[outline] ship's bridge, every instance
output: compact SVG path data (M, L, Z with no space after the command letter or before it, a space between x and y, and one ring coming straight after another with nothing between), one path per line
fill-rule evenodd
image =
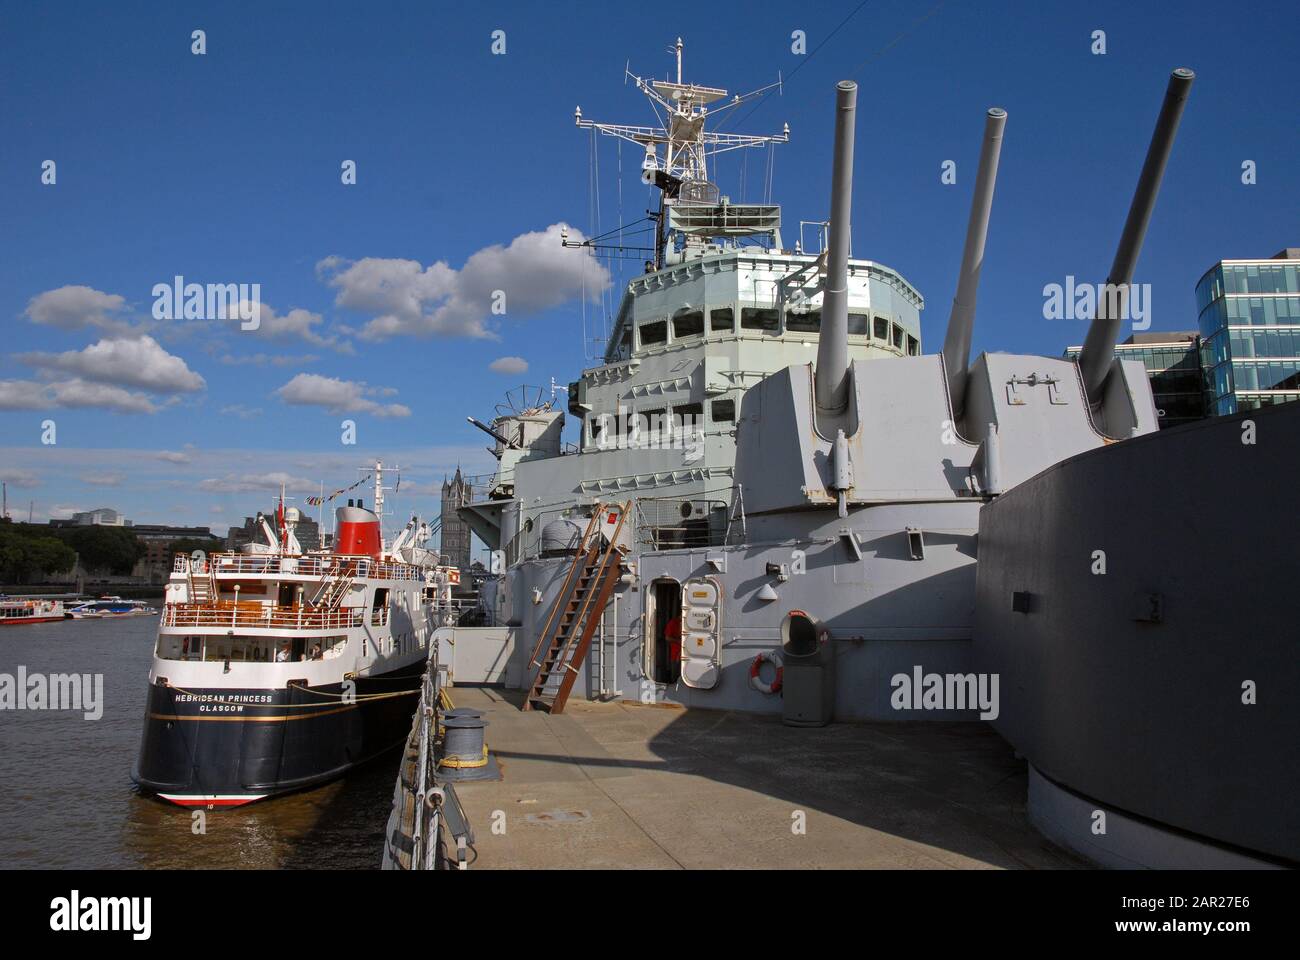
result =
M820 334L823 287L820 257L776 250L730 251L698 257L643 275L628 284L603 365L589 369L570 388L570 413L583 419L582 449L607 441L609 428L621 430L638 415L645 422L661 417L693 418L711 431L732 428L745 390L762 378L789 365L812 361ZM855 260L848 263L849 356L864 359L920 355L921 349L919 313L925 303L919 292L893 269L871 261Z

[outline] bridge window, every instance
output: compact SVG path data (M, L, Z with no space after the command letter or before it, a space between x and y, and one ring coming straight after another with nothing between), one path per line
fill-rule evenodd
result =
M904 332L900 325L894 324L893 327L893 346L901 351L903 349L904 341Z
M640 325L640 341L642 347L657 344L666 343L668 335L666 321L661 320Z
M734 310L730 307L724 308L717 308L710 310L710 329L713 331L734 331Z
M869 336L870 328L870 319L869 315L860 313L848 313L848 334L854 336Z
M682 430L702 428L703 422L703 405L699 403L690 403L673 407L673 426L675 430Z
M889 341L889 322L887 318L879 316L874 317L874 339L885 341Z
M717 423L730 422L735 422L735 403L734 399L722 399L713 401L711 405L711 415L713 422Z
M704 329L704 310L683 309L674 314L672 322L674 340L678 340L703 336Z
M664 430L667 413L666 408L657 408L640 411L636 416L635 427L629 427L629 435L634 431L641 438L660 434Z
M819 332L821 324L821 309L815 309L802 313L787 313L786 322L786 331L801 332Z
M767 334L776 334L779 329L779 311L775 309L761 308L743 308L741 312L741 325L743 329L752 329L759 330Z
M909 335L907 338L907 354L910 356L915 356L919 354L919 341L914 337Z

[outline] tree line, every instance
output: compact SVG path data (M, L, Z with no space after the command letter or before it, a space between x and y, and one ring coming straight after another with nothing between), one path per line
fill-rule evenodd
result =
M129 574L137 562L146 553L146 547L128 528L99 525L68 527L53 527L35 524L0 522L0 581L19 584L43 576L71 570L79 557L84 568L119 575Z

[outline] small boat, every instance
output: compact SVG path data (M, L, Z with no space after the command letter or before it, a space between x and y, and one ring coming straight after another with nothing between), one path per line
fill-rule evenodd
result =
M34 598L20 598L0 597L0 626L4 626L59 621L66 619L62 601Z
M141 601L124 599L118 596L103 596L97 600L84 602L71 607L67 611L67 616L73 619L93 619L156 615L158 610L147 605Z

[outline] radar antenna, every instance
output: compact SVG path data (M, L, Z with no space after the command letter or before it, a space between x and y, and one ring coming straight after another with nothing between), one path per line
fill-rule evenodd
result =
M625 80L631 80L650 102L660 126L645 126L605 123L585 119L579 106L575 111L575 125L636 144L643 149L642 182L660 189L659 211L647 211L649 220L655 221L654 270L664 266L670 233L680 234L686 242L701 242L710 237L737 237L768 234L779 247L779 207L775 205L735 205L709 180L710 160L720 154L744 148L764 147L789 141L788 123L780 135L748 135L705 130L706 121L783 85L781 80L743 95L728 96L727 90L684 82L682 74L683 39L678 38L675 47L677 74L676 81L647 79L625 70ZM567 234L561 239L565 247L588 247L601 250L622 249L601 243L609 234L583 241L570 240ZM649 248L626 248L630 251L651 252Z

